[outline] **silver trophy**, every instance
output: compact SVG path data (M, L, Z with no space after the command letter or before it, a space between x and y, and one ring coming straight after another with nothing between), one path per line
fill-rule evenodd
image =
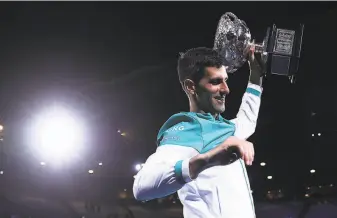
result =
M293 83L294 77L297 72L300 55L304 25L300 25L298 31L286 29L277 29L274 24L272 28L268 28L262 43L253 43L250 31L246 23L231 12L226 12L220 19L216 32L214 43L214 49L220 52L224 58L225 65L228 73L233 73L241 67L247 60L244 51L250 46L255 45L255 52L261 54L262 60L265 64L266 73L288 76Z

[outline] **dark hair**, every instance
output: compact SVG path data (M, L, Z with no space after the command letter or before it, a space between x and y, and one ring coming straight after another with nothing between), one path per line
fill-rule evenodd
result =
M182 83L185 79L190 79L196 83L198 83L204 75L204 71L205 67L215 67L220 68L223 64L224 66L223 59L220 54L216 51L212 49L203 47L199 47L197 48L193 48L182 54L180 56L178 60L178 71L179 81Z

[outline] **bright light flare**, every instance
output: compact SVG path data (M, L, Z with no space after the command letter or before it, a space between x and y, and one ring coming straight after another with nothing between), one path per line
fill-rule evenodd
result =
M141 164L136 164L135 167L136 171L139 171L141 168Z
M54 109L40 115L37 119L36 125L34 129L34 141L33 143L37 145L37 150L41 155L44 160L56 159L60 161L74 157L74 155L78 154L83 144L83 138L84 136L83 129L80 122L69 112L61 108L52 108Z
M143 163L141 164L137 164L135 165L135 169L136 171L140 171L142 168L144 164Z

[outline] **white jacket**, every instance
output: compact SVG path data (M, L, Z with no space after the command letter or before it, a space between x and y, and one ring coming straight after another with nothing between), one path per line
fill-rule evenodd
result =
M243 97L239 111L236 118L229 121L220 117L220 120L215 120L210 114L180 113L172 116L163 126L159 132L158 137L158 147L155 153L151 155L136 176L133 188L134 195L137 200L149 200L166 196L171 194L177 192L180 200L183 205L185 218L255 218L254 204L251 192L249 181L244 162L240 159L231 164L224 166L212 166L203 170L195 180L191 180L189 174L189 160L200 153L203 153L215 147L229 137L233 135L242 139L246 139L254 133L260 107L262 87L249 83L247 90Z

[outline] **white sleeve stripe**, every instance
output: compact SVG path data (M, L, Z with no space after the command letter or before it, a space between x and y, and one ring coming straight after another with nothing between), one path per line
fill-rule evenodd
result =
M191 158L183 160L182 165L182 176L185 182L187 183L192 181L191 177L190 176L189 163Z

